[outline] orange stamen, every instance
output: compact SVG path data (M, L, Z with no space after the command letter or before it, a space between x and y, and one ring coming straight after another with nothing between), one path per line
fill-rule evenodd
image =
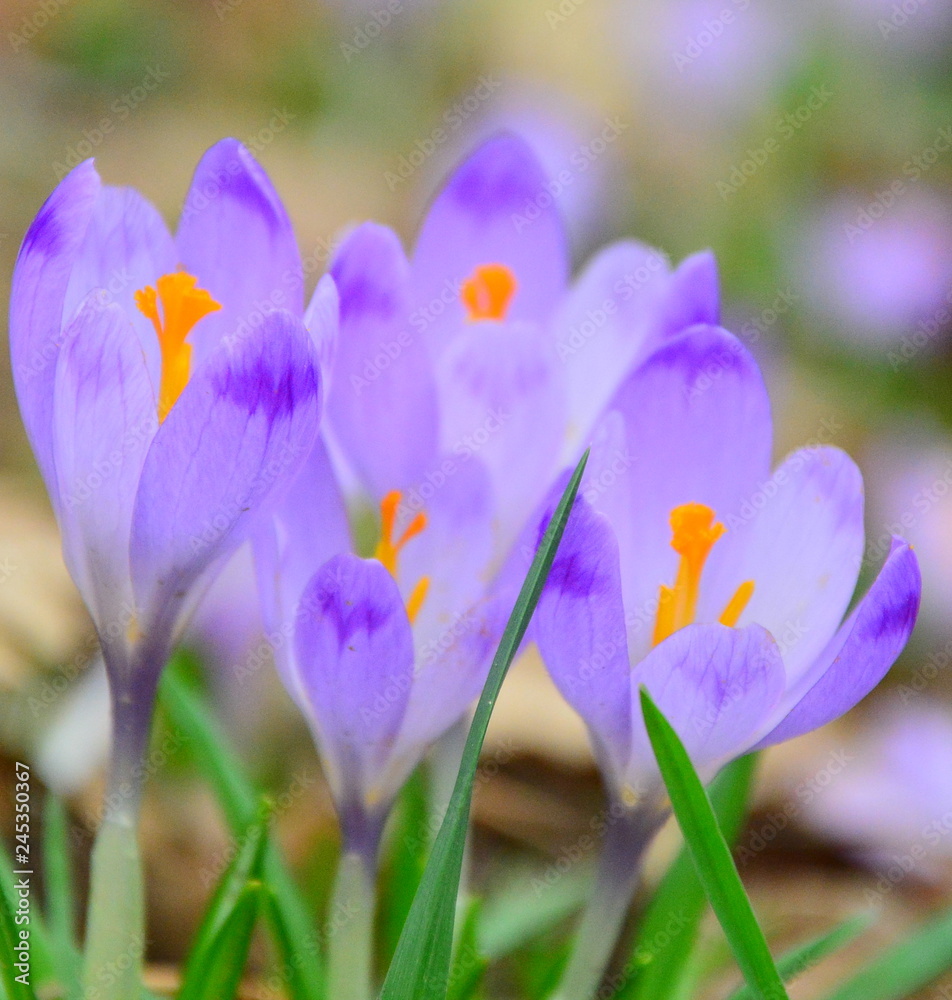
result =
M493 320L499 321L504 319L517 286L514 274L508 267L502 264L495 263L478 266L470 277L462 283L461 297L470 321Z
M422 511L416 514L399 538L394 539L397 514L402 498L401 491L391 491L382 499L380 504L382 525L381 537L374 554L396 580L399 554L406 544L424 530L427 524L426 514ZM415 585L407 602L407 614L412 624L418 614L427 594L430 582L429 577L424 576Z
M676 631L695 621L703 569L713 547L726 530L722 523L715 521L714 511L704 504L690 503L673 508L669 520L673 531L671 546L681 556L674 588L662 585L659 592L659 603L652 643L656 645ZM734 627L754 592L754 581L745 581L737 590L727 605L719 620L723 624Z
M152 323L159 341L162 363L158 407L159 422L164 420L188 383L191 363L191 346L186 339L196 324L207 315L221 309L221 305L205 290L197 287L197 278L183 271L162 275L156 282L156 287L147 286L135 293L135 301L138 308ZM159 301L162 307L160 316Z

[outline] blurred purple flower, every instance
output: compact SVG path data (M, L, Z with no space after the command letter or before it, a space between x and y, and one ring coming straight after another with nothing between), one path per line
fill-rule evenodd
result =
M581 497L570 521L536 617L536 632L543 658L564 695L586 721L613 797L630 804L658 789L656 765L642 723L637 691L643 683L681 736L702 776L709 778L730 759L817 728L848 710L876 685L903 648L916 618L921 584L916 559L906 542L894 538L884 567L864 598L843 623L858 577L864 546L862 483L857 467L843 452L827 447L802 448L771 473L772 432L768 398L758 369L748 352L727 331L703 325L689 330L660 349L629 377L603 420ZM610 463L616 453L627 456L626 463Z
M110 679L114 721L113 788L122 787L118 808L135 812L153 698L158 676L198 597L259 517L287 486L312 447L321 411L316 349L301 320L299 262L290 224L273 188L249 153L231 139L212 147L199 164L175 240L153 207L133 190L103 186L90 160L73 170L55 190L26 235L14 275L10 321L13 370L22 416L62 531L65 560L95 622ZM258 302L278 302L290 310L259 310Z
M888 192L875 196L868 204L843 196L833 201L818 212L805 236L797 267L808 296L833 324L834 332L865 346L908 344L918 354L945 338L952 323L952 210L945 200L924 191L908 190L908 183L902 193Z
M813 795L806 804L805 820L814 830L852 850L874 867L894 860L897 854L912 860L920 877L938 875L952 856L952 768L948 767L952 742L952 713L929 698L917 702L904 698L877 716L875 728L867 729L848 750L852 759L829 794Z

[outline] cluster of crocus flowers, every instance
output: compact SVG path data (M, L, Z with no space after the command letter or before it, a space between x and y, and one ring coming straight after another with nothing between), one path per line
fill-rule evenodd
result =
M91 164L80 166L60 184L27 235L14 279L10 342L21 410L61 527L67 562L99 631L111 686L115 733L113 792L128 782L117 813L131 827L138 802L138 767L160 670L205 590L243 542L253 547L263 620L282 680L311 726L369 913L381 831L397 793L428 750L463 717L482 685L514 594L513 570L535 539L541 510L585 445L594 445L589 470L538 611L534 634L557 685L588 724L611 796L621 808L608 866L622 864L659 822L660 782L640 716L638 687L646 685L707 778L733 757L807 731L841 714L872 689L905 644L917 612L920 579L912 550L898 539L871 590L844 622L863 554L862 493L856 466L835 448L806 448L771 473L769 405L756 365L740 344L720 328L717 271L711 254L694 255L672 270L659 252L629 240L605 248L570 285L565 240L545 175L522 140L502 134L478 148L436 198L409 258L393 231L368 222L347 236L305 310L300 262L287 214L257 163L233 140L217 144L201 162L175 239L140 195L103 187ZM614 939L602 919L596 945L569 979L585 988ZM620 879L609 869L610 920L621 921L635 864ZM359 968L331 966L335 976L358 975L369 994L370 952L364 948Z

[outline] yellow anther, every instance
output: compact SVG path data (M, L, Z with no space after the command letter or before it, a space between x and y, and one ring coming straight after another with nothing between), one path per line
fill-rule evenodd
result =
M493 320L504 320L517 285L513 272L505 265L496 263L478 266L470 277L462 283L461 297L470 321Z
M397 578L399 554L406 544L426 528L427 518L424 512L417 513L398 539L394 538L397 514L402 498L401 491L391 491L382 500L380 505L382 526L381 537L374 554L395 579ZM412 624L418 614L427 594L430 582L429 577L424 576L415 585L407 602L407 614Z
M676 631L694 622L696 614L703 570L712 548L726 530L722 523L715 521L715 513L710 507L695 502L673 508L670 517L672 536L671 547L681 556L674 586L661 585L659 592L659 603L652 643L657 645ZM746 581L739 586L719 619L721 623L732 627L736 624L753 594L754 581Z
M207 315L221 309L221 305L205 290L197 287L197 278L183 271L164 275L157 280L156 287L147 286L135 293L135 301L138 308L152 323L157 335L161 352L161 382L159 391L158 410L159 422L164 420L188 383L191 364L191 346L186 339L196 324Z

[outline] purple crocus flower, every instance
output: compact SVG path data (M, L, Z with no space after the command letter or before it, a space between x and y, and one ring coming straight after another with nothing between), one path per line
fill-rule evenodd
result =
M813 730L846 712L876 685L905 645L917 616L920 590L918 563L909 545L897 537L875 582L844 622L864 555L862 476L848 455L832 447L809 447L794 453L772 472L770 405L756 363L738 341L723 329L701 325L685 332L655 353L628 378L602 421L589 485L573 513L537 616L539 646L554 680L588 724L613 795L629 802L655 785L657 772L638 708L638 689L644 684L683 739L699 771L708 778L734 757ZM624 450L630 460L606 487L598 472L606 447Z
M834 447L810 447L797 452L771 471L772 432L768 396L753 358L733 336L718 327L700 325L669 340L630 375L599 422L584 488L570 519L535 618L535 635L543 658L558 688L585 720L612 800L613 824L607 832L598 886L563 983L562 997L591 995L607 960L637 881L640 855L663 816L663 788L641 715L639 692L643 684L679 734L701 776L708 779L733 758L815 729L850 709L875 686L900 653L914 625L921 591L918 565L910 547L897 537L876 580L844 622L864 553L862 480L852 460Z
M114 765L109 800L122 815L135 815L141 781L140 765L158 676L198 597L270 502L278 497L312 448L321 412L316 348L300 317L300 267L289 221L270 183L248 152L231 139L214 146L200 162L175 239L153 207L134 190L103 186L91 160L74 169L53 192L26 235L14 273L10 330L13 369L22 416L61 528L65 560L97 627L110 679L115 731Z
M493 584L504 554L541 500L567 452L572 451L648 343L717 312L716 274L709 254L691 259L673 274L661 254L629 241L603 251L571 290L562 228L545 175L525 142L507 133L487 141L454 174L429 211L410 261L392 231L371 223L359 227L344 241L330 268L340 296L340 333L330 351L326 429L329 450L319 449L276 520L275 536L258 547L268 632L280 636L278 656L285 682L310 720L327 769L349 847L373 858L380 829L394 795L428 747L458 721L481 689L509 599ZM359 554L351 550L341 496L332 487L331 467L335 466L363 525L373 536Z

